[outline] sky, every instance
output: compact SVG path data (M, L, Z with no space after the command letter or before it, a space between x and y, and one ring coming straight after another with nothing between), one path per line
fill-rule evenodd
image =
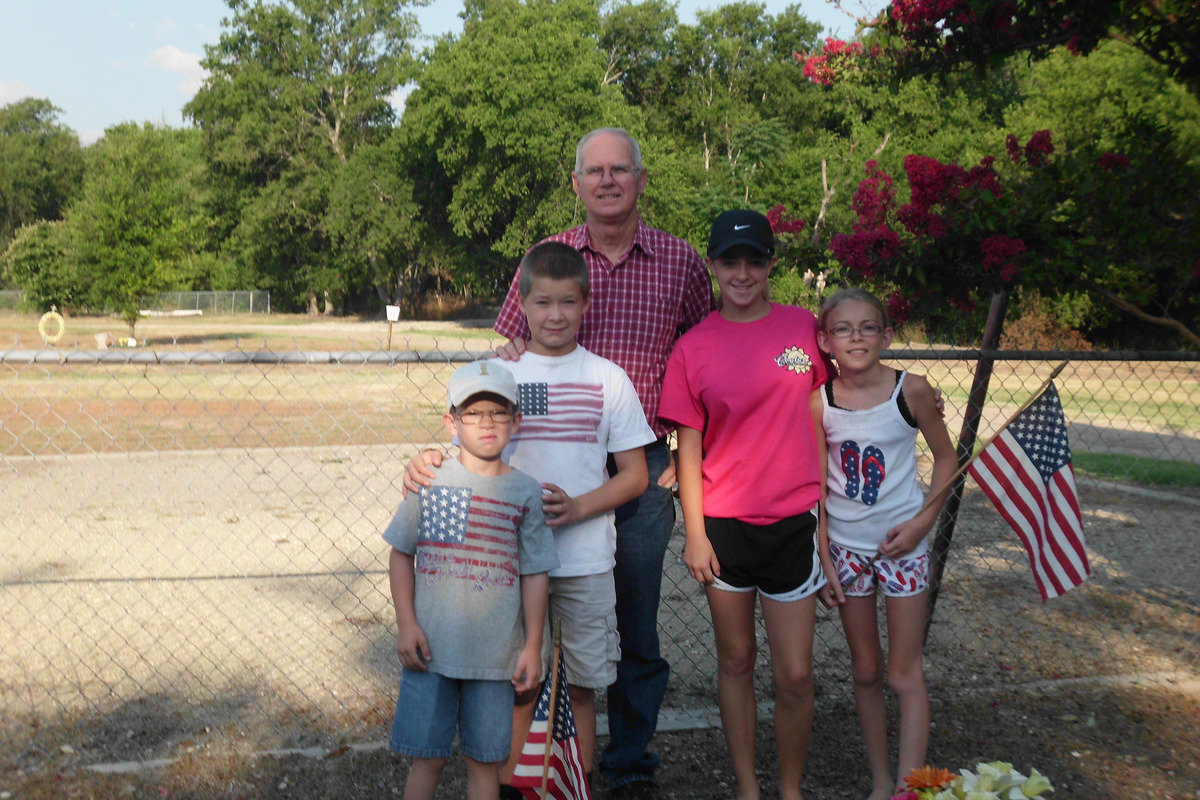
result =
M230 14L224 0L0 0L0 107L25 97L45 97L64 111L58 120L76 131L85 145L97 140L105 128L124 121L148 121L177 127L186 124L180 111L203 82L204 72L199 63L206 45L218 41L222 20ZM764 4L773 15L796 1L806 16L824 25L831 34L853 35L853 19L826 0L770 0ZM462 0L435 0L417 11L423 37L461 31ZM696 10L720 6L719 0L683 0L677 3L680 20L694 23ZM844 8L865 15L864 0L845 0ZM400 93L393 102L403 103ZM876 9L883 3L869 2Z

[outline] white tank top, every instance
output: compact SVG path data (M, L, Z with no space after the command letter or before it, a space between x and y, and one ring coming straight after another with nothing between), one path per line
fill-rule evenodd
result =
M870 556L874 554L892 527L913 517L923 505L923 492L918 484L915 453L917 429L904 418L898 403L906 372L900 375L892 395L884 402L870 409L849 410L830 405L828 392L822 391L824 406L823 418L828 448L828 524L831 541L847 549ZM927 537L907 557L916 557L928 550Z

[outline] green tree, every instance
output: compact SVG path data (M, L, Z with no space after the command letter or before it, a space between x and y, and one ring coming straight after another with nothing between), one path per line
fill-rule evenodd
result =
M1092 297L1094 307L1110 309L1107 314L1093 314L1093 325L1101 325L1106 317L1123 321L1113 332L1127 338L1139 327L1168 327L1195 344L1200 344L1200 279L1196 274L1200 240L1200 198L1195 189L1200 180L1200 102L1153 60L1120 43L1105 42L1083 59L1060 50L1031 68L1025 100L1008 111L1009 128L1023 137L1040 127L1052 130L1059 148L1052 169L1058 177L1054 193L1068 199L1054 208L1055 234L1044 255L1054 258L1066 285L1083 289ZM1147 325L1130 327L1127 314Z
M79 281L78 296L92 310L116 310L133 329L139 317L140 302L150 294L179 286L186 281L189 261L203 248L208 221L196 200L190 177L195 139L194 132L127 123L108 129L103 138L89 149L89 164L84 186L65 217L66 235L65 251Z
M417 28L408 3L391 0L296 0L274 3L246 0L228 0L232 13L217 44L208 47L203 64L211 76L184 110L203 132L209 173L214 189L214 211L231 255L259 277L262 285L315 308L318 295L336 299L355 288L345 266L354 254L336 249L345 239L329 231L330 199L341 176L354 161L357 149L376 145L388 136L395 118L388 97L415 74L411 42Z
M344 170L340 171L330 194L326 226L343 261L342 270L353 284L369 287L380 303L406 306L410 312L427 269L423 267L422 246L426 242L427 229L419 220L421 215L414 199L412 181L396 167L400 160L401 137L396 133L379 145L367 145L357 149Z
M599 14L593 0L486 0L468 3L462 35L441 39L429 55L417 89L408 98L402 124L411 171L421 190L420 201L437 236L470 256L452 266L457 281L495 290L511 277L512 259L540 239L582 218L569 184L577 138L591 128L611 124L639 130L639 115L623 103L619 90L605 82L607 60L599 45Z
M41 220L20 227L6 250L0 257L0 274L6 282L24 291L24 304L46 312L55 306L64 311L78 307L79 278L72 269L65 251L65 222Z
M0 107L0 250L4 249L20 226L42 219L59 219L68 202L79 187L83 171L83 156L75 133L55 120L61 111L47 100L30 98Z

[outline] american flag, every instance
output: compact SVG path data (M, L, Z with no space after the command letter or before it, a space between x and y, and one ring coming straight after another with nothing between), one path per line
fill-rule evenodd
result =
M520 408L523 418L520 427L513 435L513 441L536 439L549 441L597 443L604 402L603 386L599 384L530 382L519 384Z
M581 760L578 738L565 677L561 647L555 646L557 666L545 680L538 700L530 729L511 780L511 785L531 800L542 799L543 774L545 774L545 797L557 800L591 800L590 789ZM553 725L549 724L553 700ZM544 768L547 763L547 747L549 747L548 770ZM546 736L550 732L549 744Z
M1044 601L1061 595L1081 583L1090 573L1063 411L1056 388L1050 383L1046 391L1024 411L1019 414L979 455L969 471L1003 517L1015 531L1027 550L1034 578Z
M516 530L526 508L485 496L475 495L467 487L433 486L421 492L421 546L415 570L429 579L449 577L475 581L479 588L493 585L512 586L518 575L518 556Z

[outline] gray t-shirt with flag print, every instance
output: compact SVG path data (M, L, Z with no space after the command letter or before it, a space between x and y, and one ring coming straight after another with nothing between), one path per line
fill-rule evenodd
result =
M428 670L455 679L509 680L524 640L519 576L546 572L558 565L553 538L542 511L540 486L533 478L515 469L499 477L480 476L469 471L456 459L449 459L438 470L432 485L406 498L383 533L384 540L396 550L415 556L414 612L432 652Z

